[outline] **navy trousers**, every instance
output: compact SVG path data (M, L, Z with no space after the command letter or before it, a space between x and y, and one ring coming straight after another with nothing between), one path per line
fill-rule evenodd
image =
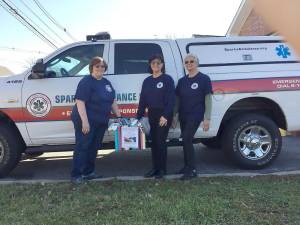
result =
M151 148L152 158L153 169L157 170L161 170L165 172L166 174L167 170L166 166L167 160L167 145L166 140L168 136L169 129L172 122L172 118L170 115L167 119L168 121L167 126L160 127L159 124L160 118L164 110L160 109L151 109L151 107L148 111L148 115L150 127L151 144Z
M75 140L76 138L75 149L73 155L73 166L71 176L75 178L92 173L95 169L95 160L97 156L97 152L101 147L104 134L107 128L107 125L100 124L96 125L91 123L90 126L90 130L88 134L82 134L82 128L81 121L73 121L75 130Z
M181 120L180 123L181 130L183 142L184 160L184 167L190 170L192 170L196 169L195 156L195 152L193 144L193 139L196 132L199 127L200 123L199 121L187 120L189 121L183 120Z

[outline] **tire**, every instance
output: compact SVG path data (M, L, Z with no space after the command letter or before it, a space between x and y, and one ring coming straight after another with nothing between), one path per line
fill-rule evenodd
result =
M6 124L0 124L0 177L4 177L8 175L16 166L19 162L21 158L22 152L24 149L24 147L20 139L19 135L15 130L14 128Z
M223 133L222 140L222 146L225 154L229 156L239 167L247 169L261 169L271 164L277 157L280 153L282 144L282 138L278 127L272 120L267 117L263 115L251 113L252 114L246 114L232 120L228 123Z

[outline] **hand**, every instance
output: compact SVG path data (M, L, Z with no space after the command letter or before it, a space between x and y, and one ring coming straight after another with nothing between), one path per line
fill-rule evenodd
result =
M173 125L171 125L174 130L177 126L178 120L178 114L177 114L173 117L172 124Z
M210 124L210 120L206 119L205 118L202 125L203 131L207 132L209 130Z
M85 133L85 135L89 133L90 129L90 126L88 121L83 121L82 124L82 131L84 135Z
M161 116L160 119L159 124L162 128L162 126L166 126L168 121L167 120L165 117Z

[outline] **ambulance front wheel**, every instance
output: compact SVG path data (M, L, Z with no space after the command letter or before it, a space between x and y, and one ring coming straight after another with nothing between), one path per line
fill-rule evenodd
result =
M271 164L277 157L280 153L282 144L282 138L278 127L272 120L265 116L260 114L250 113L239 116L230 121L225 128L222 138L222 147L226 154L239 166L246 169L260 169L265 167Z
M21 141L19 141L19 135L11 125L4 124L0 124L0 178L3 177L7 176L16 166L19 162L21 158L22 152L24 149L24 147Z

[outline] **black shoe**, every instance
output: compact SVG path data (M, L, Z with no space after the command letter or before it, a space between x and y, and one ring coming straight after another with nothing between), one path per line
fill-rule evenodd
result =
M166 173L164 172L166 171L160 170L159 169L155 175L155 179L162 179Z
M159 171L155 169L151 169L151 170L147 172L144 176L146 178L150 178L155 176L158 172Z
M175 173L178 174L185 174L188 169L186 166L184 167Z
M197 172L194 168L193 170L186 171L180 179L181 180L189 180L197 177Z
M71 179L71 183L74 185L79 185L84 183L84 181L82 177L81 176L79 177L72 177Z
M84 181L92 180L97 179L103 178L103 176L95 173L96 172L93 172L87 175L83 175L82 178Z

